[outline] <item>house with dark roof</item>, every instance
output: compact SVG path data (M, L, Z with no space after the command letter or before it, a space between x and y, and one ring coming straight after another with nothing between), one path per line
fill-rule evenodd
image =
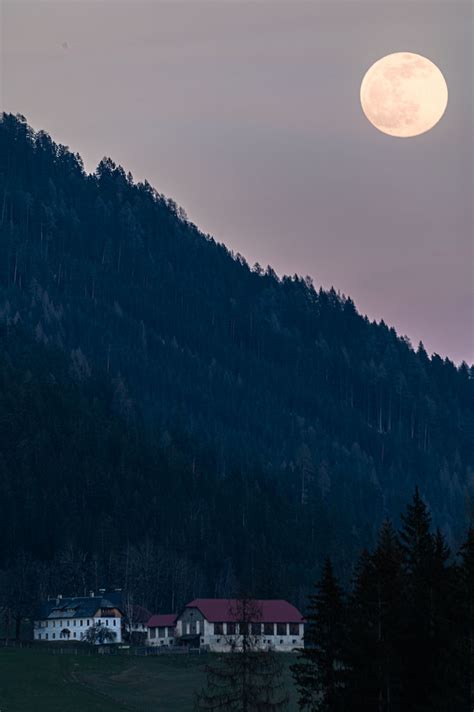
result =
M157 614L150 617L147 623L147 644L151 646L169 647L174 645L175 641L175 630L177 618L176 614Z
M186 645L205 649L215 652L226 652L232 650L239 642L244 632L252 637L252 643L257 649L290 652L304 647L304 618L297 608L285 600L254 600L246 602L236 599L195 599L186 605L184 609L176 618L174 636L176 645Z
M113 633L107 642L116 643L122 642L122 622L124 614L119 605L119 599L115 592L95 594L92 591L88 597L64 597L60 595L42 604L35 616L34 625L34 640L40 641L68 642L73 641L78 642L83 640L88 629L97 626L103 626Z

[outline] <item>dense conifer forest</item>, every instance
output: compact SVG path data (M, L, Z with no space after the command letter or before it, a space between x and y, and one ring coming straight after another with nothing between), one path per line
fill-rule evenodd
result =
M299 696L300 708L312 712L472 712L474 700L474 528L470 528L458 557L453 557L441 532L432 530L430 512L417 489L412 501L406 508L398 532L388 520L383 523L375 547L360 554L350 586L342 587L328 558L324 564L321 578L310 598L307 617L306 644L292 668Z
M102 586L121 586L133 591L136 600L155 611L174 610L190 598L205 595L231 596L243 584L260 596L285 597L300 605L327 554L342 578L349 579L359 550L373 545L383 519L398 516L417 484L435 522L456 551L468 527L474 482L474 368L413 347L391 327L360 315L351 299L298 276L278 277L270 267L252 266L191 224L182 209L147 183L138 183L109 157L102 160L94 174L86 174L80 157L42 131L34 132L23 117L4 114L0 122L0 567L3 594L20 616L34 598L60 591L67 595Z

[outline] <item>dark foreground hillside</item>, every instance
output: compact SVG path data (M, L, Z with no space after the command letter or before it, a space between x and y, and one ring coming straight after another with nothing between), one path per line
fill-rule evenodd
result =
M205 683L205 666L213 656L174 655L143 657L123 655L111 656L78 654L53 655L43 650L0 650L0 705L10 712L80 712L156 712L188 712L193 709L194 695ZM284 655L285 684L291 699L288 712L296 712L296 694L288 667L295 660L293 655Z
M147 591L154 580L151 606L166 608L198 595L230 595L239 581L251 581L258 595L299 597L313 579L324 554L332 554L339 570L348 575L356 552L371 543L384 516L397 516L418 483L437 524L456 548L466 530L474 464L474 382L472 369L413 348L384 323L376 324L359 315L351 299L315 288L309 278L284 277L248 264L188 222L182 210L147 184L139 184L107 158L92 176L85 173L79 156L29 128L22 116L3 115L0 125L0 502L3 507L0 568L45 566L43 591L60 585L72 593L90 585L114 585L119 572Z

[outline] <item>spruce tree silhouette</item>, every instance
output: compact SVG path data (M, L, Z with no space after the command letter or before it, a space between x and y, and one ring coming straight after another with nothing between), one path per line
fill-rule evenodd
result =
M227 641L230 651L222 654L206 667L207 683L205 688L195 696L195 709L200 712L210 711L221 712L284 712L288 705L288 698L282 678L283 667L278 654L270 650L261 650L260 635L255 633L252 624L258 624L261 618L261 611L256 601L248 597L242 597L236 601L230 612L236 625L236 635L229 636Z
M326 558L320 580L317 584L315 593L310 596L307 617L307 625L305 637L305 648L298 654L298 662L291 667L299 696L300 707L311 712L341 712L344 708L345 681L344 658L345 628L345 608L343 591L335 576L331 560Z

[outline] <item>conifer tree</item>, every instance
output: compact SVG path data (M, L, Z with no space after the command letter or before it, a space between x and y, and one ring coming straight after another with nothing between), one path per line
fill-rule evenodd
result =
M462 676L460 684L463 709L470 712L474 709L474 526L471 526L468 532L467 538L461 550L461 565L459 569L460 605L460 618L459 641Z
M406 572L412 577L411 582L412 587L419 586L420 582L426 579L427 571L431 568L434 552L434 541L430 532L431 518L427 507L420 494L418 486L416 488L412 503L407 506L406 513L402 515L403 528L400 533L401 544L404 555Z
M373 556L365 549L361 555L355 569L352 594L349 599L348 627L346 640L347 650L347 667L348 671L347 682L348 689L347 694L351 702L351 709L355 711L375 709L377 684L376 673L376 652L377 632L374 620L376 615L375 604L377 597Z
M455 712L459 707L460 699L459 670L462 664L460 654L459 643L464 625L460 616L459 606L456 596L456 584L457 570L451 561L451 553L443 535L438 528L433 538L434 546L434 554L429 605L431 646L433 653L433 682L431 686L430 693L433 712Z
M417 487L412 502L407 507L406 513L402 517L403 526L400 535L404 557L404 577L405 599L402 615L403 629L401 644L403 652L402 699L404 706L414 712L432 712L433 691L436 687L437 652L435 644L435 617L437 613L435 606L435 572L437 565L444 569L444 554L439 550L430 531L431 517Z
M386 520L381 529L376 550L373 554L362 553L356 573L350 608L348 638L349 691L350 709L368 712L394 712L399 709L400 687L400 622L402 595L402 554L399 539L391 523Z
M306 646L299 654L297 663L291 667L299 695L300 708L312 712L339 712L344 709L345 677L344 664L345 608L343 591L336 578L331 561L326 559L323 569L322 576L316 587L316 592L310 597L309 612L307 617L308 625L305 637Z
M287 709L288 699L282 679L282 661L274 651L260 649L259 634L254 631L254 625L258 627L261 614L255 601L246 597L240 599L231 610L232 616L236 622L236 635L229 636L227 641L231 651L223 654L206 667L207 685L195 698L195 709L200 712L210 711L221 712L283 712Z

